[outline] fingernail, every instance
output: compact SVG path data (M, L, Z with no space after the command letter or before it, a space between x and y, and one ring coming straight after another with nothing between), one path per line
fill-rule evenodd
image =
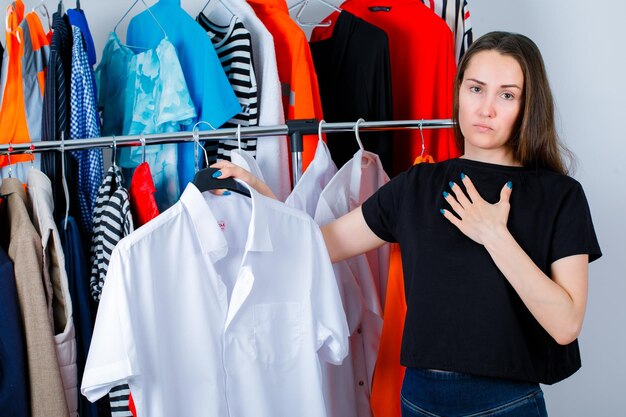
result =
M222 172L218 170L219 171L214 172L212 175L213 178L217 178L221 176L222 174Z
M445 199L446 198L449 196L449 193L445 191L443 191L443 195Z
M439 210L442 215L446 213L445 212L444 209L441 209Z
M510 189L514 188L513 187L512 181L508 181L506 184L506 186Z
M455 183L452 181L449 182L449 187L452 188L454 187Z
M222 195L225 196L227 196L233 194L229 191L227 190L225 191L224 191Z
M463 172L460 174L460 178L463 180L465 178L465 174Z

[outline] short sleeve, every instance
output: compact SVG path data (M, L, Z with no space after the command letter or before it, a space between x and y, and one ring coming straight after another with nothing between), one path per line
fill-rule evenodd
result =
M596 260L602 255L596 235L592 220L590 209L585 195L581 185L577 182L565 195L560 206L560 210L556 217L554 230L551 242L551 251L550 262L569 256L583 254L589 254L589 262Z
M397 243L398 239L397 227L398 223L398 216L404 195L407 191L406 185L407 179L407 171L395 177L389 182L380 188L369 198L362 204L362 212L365 220L370 229L380 238L388 242Z
M125 283L130 277L127 267L122 260L118 250L114 250L112 254L98 309L95 326L82 380L81 393L92 402L97 400L107 394L111 388L123 382L128 382L131 377L138 374L135 360L133 356L136 349L131 332L131 319L129 309L129 289Z
M344 310L332 265L326 248L323 242L323 237L318 227L311 220L313 253L314 258L311 263L313 267L311 289L311 298L316 346L319 358L326 362L340 365L349 352L349 331Z

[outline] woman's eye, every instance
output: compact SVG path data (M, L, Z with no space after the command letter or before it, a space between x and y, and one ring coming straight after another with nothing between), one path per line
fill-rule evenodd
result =
M479 93L481 91L480 87L476 86L471 86L470 89L471 92L475 93Z
M502 97L507 100L511 100L515 98L514 97L513 94L507 92L502 94Z

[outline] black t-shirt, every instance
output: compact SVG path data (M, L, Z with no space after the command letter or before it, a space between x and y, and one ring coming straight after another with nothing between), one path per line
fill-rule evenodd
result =
M450 208L442 195L443 191L451 192L448 184L451 180L462 186L460 173L468 175L483 198L491 204L499 201L501 189L509 179L513 183L508 228L519 244L544 273L550 276L550 264L561 258L578 254L589 254L590 262L601 256L587 201L581 186L575 179L548 171L497 165L462 159L452 159L441 163L416 165L393 179L363 204L362 209L366 222L374 233L388 242L398 242L401 248L407 309L400 362L407 367L430 368L494 377L551 384L567 378L581 366L577 340L566 346L558 345L534 318L493 261L485 248L464 235L439 212L441 208Z

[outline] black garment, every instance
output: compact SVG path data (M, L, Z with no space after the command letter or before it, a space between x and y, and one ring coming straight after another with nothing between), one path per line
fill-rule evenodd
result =
M490 203L499 202L501 188L510 180L513 186L508 227L515 239L540 269L550 277L550 264L561 258L578 254L588 254L590 262L601 256L586 198L581 185L572 178L543 170L503 166L461 159L454 159L435 164L420 164L397 176L366 201L362 207L364 217L370 229L385 241L400 243L404 271L407 312L401 351L401 363L407 367L440 369L477 375L551 384L570 376L581 366L577 340L566 346L558 345L534 318L483 247L467 237L439 213L440 209L449 207L441 193L450 192L449 181L461 184L460 173L468 175L483 198Z
M318 80L325 122L353 122L360 118L370 121L389 120L393 119L392 104L391 73L387 33L377 27L343 10L338 16L332 35L329 39L311 43L310 46ZM385 170L391 173L392 155L392 132L365 132L360 135L365 149L378 154ZM335 133L327 135L327 143L335 164L340 167L353 157L358 148L353 133Z
M71 70L72 32L67 16L56 12L53 16L52 28L53 34L51 41L49 60L44 90L42 130L42 141L51 141L60 140L63 132L65 139L70 139L69 131L70 99L69 94L70 90ZM55 218L58 222L64 217L65 209L65 201L61 178L61 154L57 152L47 152L42 155L41 164L42 171L50 178L53 185L53 196L55 203ZM75 181L71 181L73 169L72 159L68 157L66 167L66 177L68 186L74 187ZM80 207L71 203L70 207Z

